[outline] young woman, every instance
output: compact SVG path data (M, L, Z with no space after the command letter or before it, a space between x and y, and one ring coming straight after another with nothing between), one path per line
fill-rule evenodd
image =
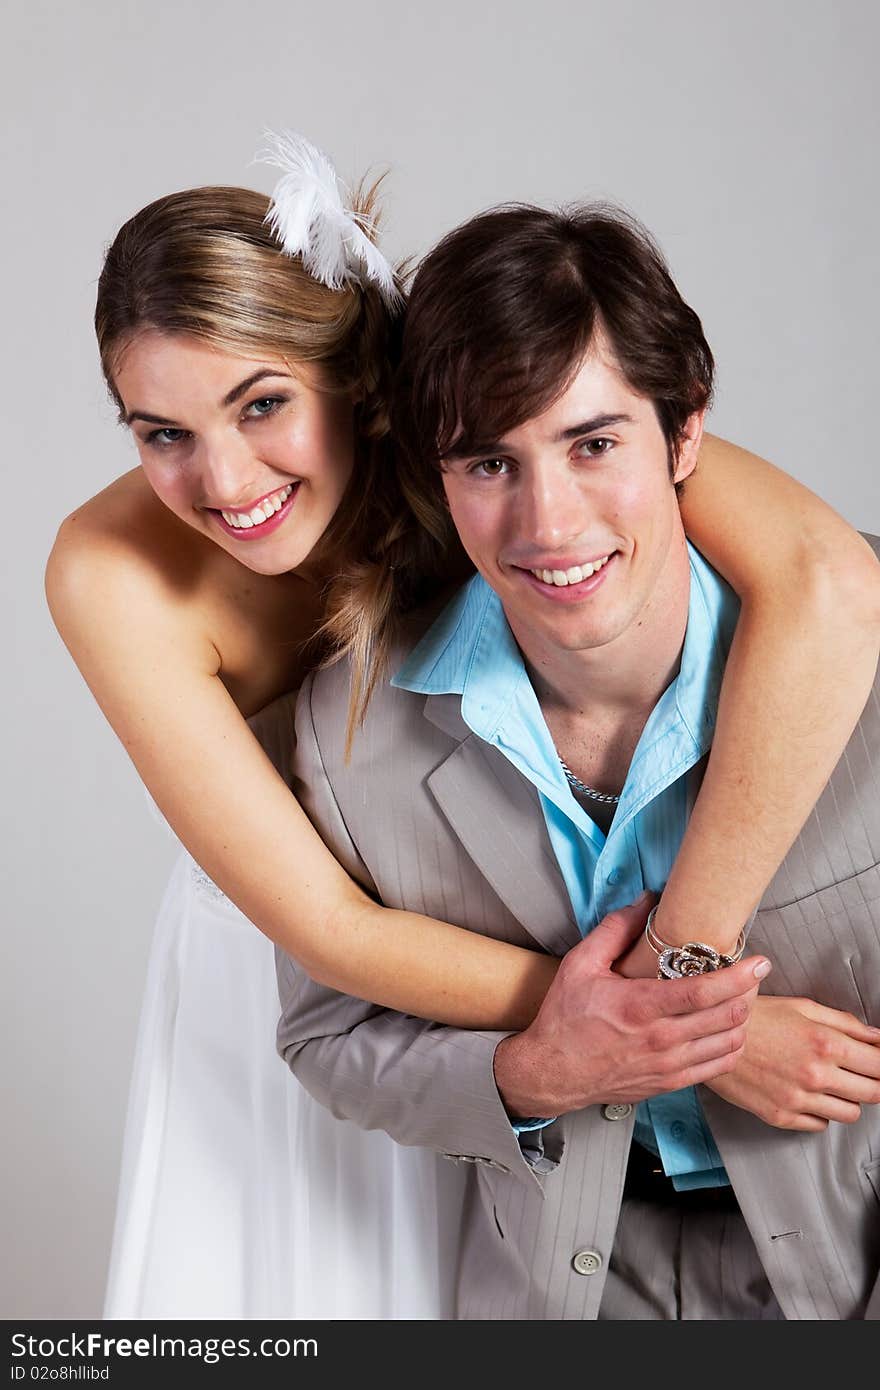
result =
M295 689L307 667L328 651L313 640L330 616L330 633L353 646L368 690L371 658L382 650L396 614L455 578L461 557L439 557L401 501L390 456L386 415L396 324L388 288L341 243L344 271L321 280L309 252L285 254L266 222L267 199L244 189L207 188L169 196L142 210L118 232L102 272L95 320L106 380L135 439L141 463L63 522L47 570L47 594L59 632L166 819L186 846L163 903L143 1011L130 1107L106 1315L110 1317L450 1317L458 1178L453 1167L338 1123L300 1091L272 1051L277 1006L271 940L323 983L394 1008L462 1026L517 1029L532 1017L555 969L555 961L369 901L319 841L286 784ZM866 699L876 659L877 584L874 563L853 531L806 490L753 456L710 438L681 504L689 536L740 593L743 603L706 779L656 926L669 942L699 936L725 947L737 934L822 787ZM726 812L748 787L751 817L731 853ZM421 557L416 584L396 559L414 543ZM369 218L369 197L354 212Z

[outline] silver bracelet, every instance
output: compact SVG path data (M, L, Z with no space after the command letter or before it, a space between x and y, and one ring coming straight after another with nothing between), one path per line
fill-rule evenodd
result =
M707 943L692 941L675 947L660 939L653 927L653 922L659 903L650 910L645 927L645 939L658 958L657 979L676 979L714 971L736 964L743 957L745 946L745 930L741 931L733 951L729 954L721 953Z

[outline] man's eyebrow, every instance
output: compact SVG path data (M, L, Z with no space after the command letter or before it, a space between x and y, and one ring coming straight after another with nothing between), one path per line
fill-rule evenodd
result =
M225 408L235 403L253 386L263 379L274 378L292 379L289 374L274 368L260 368L237 385L219 403L221 408ZM169 419L152 415L142 411L134 410L123 416L124 424L129 425L136 420L168 428L180 428L177 423Z
M630 415L623 413L612 414L607 413L595 416L566 429L557 435L554 442L564 442L586 434L594 433L599 430L609 428L621 423L636 423Z
M633 417L624 413L603 413L569 427L554 436L553 443L560 443L588 434L623 423L635 423ZM443 456L444 462L452 462L504 453L508 447L502 440L484 443L478 441L469 447L452 445Z
M449 463L502 452L502 447L497 444L482 444L477 441L470 447L466 447L464 443L450 446L442 455L442 462Z

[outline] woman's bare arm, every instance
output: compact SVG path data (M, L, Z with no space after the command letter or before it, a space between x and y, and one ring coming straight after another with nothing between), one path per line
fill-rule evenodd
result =
M323 983L404 1011L460 1026L516 1029L531 1021L558 962L410 913L378 907L350 880L321 841L250 732L221 675L217 648L185 581L170 589L165 560L132 547L130 528L108 525L98 506L91 521L63 525L47 571L47 593L57 626L89 685L164 814L194 857L260 928ZM683 505L689 535L741 594L743 609L725 678L715 744L702 792L658 911L658 929L670 942L698 938L729 948L822 789L866 698L878 651L878 566L855 533L818 499L769 465L725 443L707 440ZM249 713L257 708L252 691L235 695ZM639 974L653 968L653 958L632 956ZM261 690L264 703L285 686Z
M659 905L655 923L660 937L676 945L693 938L729 951L823 789L864 707L875 675L880 647L880 565L863 539L813 493L765 461L719 439L705 435L698 466L682 495L682 514L688 537L741 596L742 607L725 673L712 752L688 828ZM638 959L653 970L657 961L642 945Z
M187 849L243 912L321 983L405 1012L462 1027L522 1028L532 1020L558 965L557 960L412 913L379 907L347 875L324 844L252 734L222 680L217 648L205 630L205 604L191 575L170 579L161 545L138 547L127 534L107 530L100 505L62 525L46 572L47 594L55 624L105 715L120 738L158 806ZM180 547L190 543L183 526L175 537L177 564L181 567Z

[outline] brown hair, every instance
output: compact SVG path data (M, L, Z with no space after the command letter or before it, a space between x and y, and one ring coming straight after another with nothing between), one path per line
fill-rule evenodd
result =
M401 484L421 522L442 544L452 527L443 500L439 463L452 449L463 455L542 413L565 391L601 323L630 388L653 401L673 462L687 418L711 400L714 362L698 317L675 288L661 252L641 225L620 210L603 204L589 204L553 211L527 205L506 205L475 217L445 237L421 264L411 291L394 394L392 427L400 452Z
M114 368L127 344L144 328L190 335L247 356L266 350L287 360L322 364L331 389L352 393L357 398L358 460L345 496L321 543L344 559L327 592L328 617L319 634L321 654L328 660L350 652L352 664L351 734L386 663L396 615L415 601L418 577L442 572L444 558L432 540L420 532L398 486L388 435L391 374L399 343L399 317L388 310L375 286L350 282L334 291L310 277L299 258L284 254L265 220L270 200L255 191L232 187L202 187L171 194L150 204L125 223L107 251L98 287L95 324L104 375L119 408L123 407L114 383ZM377 184L354 195L353 210L374 225ZM412 558L409 566L396 565L402 549Z

